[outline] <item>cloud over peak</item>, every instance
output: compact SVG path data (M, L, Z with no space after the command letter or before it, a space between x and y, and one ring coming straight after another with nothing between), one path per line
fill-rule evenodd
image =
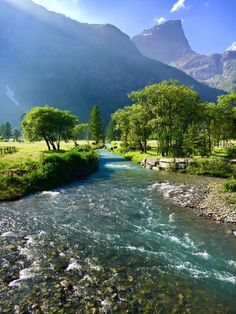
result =
M166 23L166 18L164 17L156 18L158 17L154 18L154 22L158 23L159 25L164 23L165 21Z
M172 7L170 12L173 13L178 11L179 10L183 8L185 8L185 1L187 0L178 0Z

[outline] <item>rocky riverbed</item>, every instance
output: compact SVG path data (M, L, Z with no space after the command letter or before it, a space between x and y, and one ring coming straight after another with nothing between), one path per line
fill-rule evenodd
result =
M221 191L222 180L209 177L198 177L189 175L185 176L176 172L174 177L170 175L165 175L170 180L164 180L153 185L153 187L158 189L164 199L181 207L190 208L195 211L196 211L199 216L216 221L216 222L221 223L236 224L236 198L235 193L226 193ZM156 171L185 169L191 161L186 159L166 158L159 159L157 158L144 158L141 162L142 167Z
M214 182L214 179L209 179L204 182L195 180L193 183L187 182L179 182L165 181L159 182L153 185L153 188L157 188L160 193L164 199L169 201L179 206L187 208L196 211L198 215L203 217L209 219L213 220L219 223L223 223L236 224L236 211L235 204L230 204L227 200L228 194L219 191L217 187L219 186L219 182Z

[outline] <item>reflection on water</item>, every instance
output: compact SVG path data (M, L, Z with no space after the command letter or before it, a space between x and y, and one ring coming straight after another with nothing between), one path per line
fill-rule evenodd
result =
M0 313L96 313L191 313L235 313L236 303L236 239L226 228L211 224L180 208L168 205L161 199L156 183L160 180L159 174L141 168L110 153L102 152L100 170L88 178L61 189L36 194L16 202L0 205Z

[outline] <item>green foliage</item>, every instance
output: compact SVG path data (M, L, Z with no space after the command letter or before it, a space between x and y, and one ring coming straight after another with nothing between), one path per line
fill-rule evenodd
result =
M24 138L32 142L39 141L43 139L46 143L49 150L60 150L60 144L61 140L67 141L73 138L74 134L75 127L78 123L78 119L68 111L63 111L52 107L47 106L43 107L35 107L30 110L25 116L21 124L22 124Z
M224 190L227 192L236 192L236 180L229 180L225 182L224 185Z
M20 132L18 129L14 129L12 136L15 141L19 141L21 133Z
M230 146L232 147L227 147L226 153L227 151L227 157L230 158L236 158L236 147L234 146Z
M101 116L100 111L98 105L94 105L92 109L90 114L89 127L90 132L91 136L91 139L95 141L97 145L101 140L103 141L104 134L103 129L103 125Z
M120 140L121 135L119 130L117 130L115 120L112 118L111 118L106 129L106 140L109 142L117 140Z
M227 161L219 160L203 159L199 159L201 160L196 160L184 171L191 174L204 175L215 177L219 177L226 178L231 176L233 172L233 170L231 166Z
M5 140L9 140L12 136L12 128L10 123L8 122L5 123L0 126L0 134L1 138Z
M0 200L14 199L31 192L50 189L61 185L76 179L89 173L98 167L98 157L96 152L87 147L83 148L78 148L80 149L75 148L69 151L57 153L51 153L42 157L38 162L27 162L18 165L20 169L18 172L9 170L9 174L1 176L0 183Z
M152 86L148 86L143 89L130 93L129 96L135 104L116 111L112 116L117 130L121 131L121 138L123 142L123 146L128 150L133 149L140 149L141 152L147 152L147 140L152 139L156 139L158 144L157 151L163 156L183 157L200 156L210 156L215 145L219 145L222 141L225 143L231 139L236 138L236 94L219 96L217 105L210 103L202 103L198 94L189 87L180 85L175 81L163 81L163 82Z

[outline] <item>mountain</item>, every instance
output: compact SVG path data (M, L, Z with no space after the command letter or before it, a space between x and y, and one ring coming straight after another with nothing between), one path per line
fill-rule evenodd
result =
M192 86L198 91L203 99L214 100L222 91L211 88L198 82L179 70L143 56L128 36L112 25L91 25L74 21L60 14L50 12L28 0L0 0L0 97L1 110L0 121L8 120L14 123L19 123L21 117L30 107L46 104L56 106L62 109L68 109L80 117L81 122L87 120L92 106L96 103L100 106L104 120L107 121L111 112L129 103L127 93L133 90L168 79L175 79L184 84Z
M148 57L168 64L174 61L176 61L185 56L194 54L185 35L183 31L182 24L180 20L171 20L162 24L154 26L154 27L148 30L145 30L140 34L136 36L132 39L142 54Z
M216 53L209 56L199 54L193 51L186 37L180 20L171 20L159 25L157 25L152 28L141 33L132 39L142 54L155 60L161 61L169 65L179 68L192 77L201 82L217 88L223 89L230 92L236 92L236 45L235 41L223 54Z

